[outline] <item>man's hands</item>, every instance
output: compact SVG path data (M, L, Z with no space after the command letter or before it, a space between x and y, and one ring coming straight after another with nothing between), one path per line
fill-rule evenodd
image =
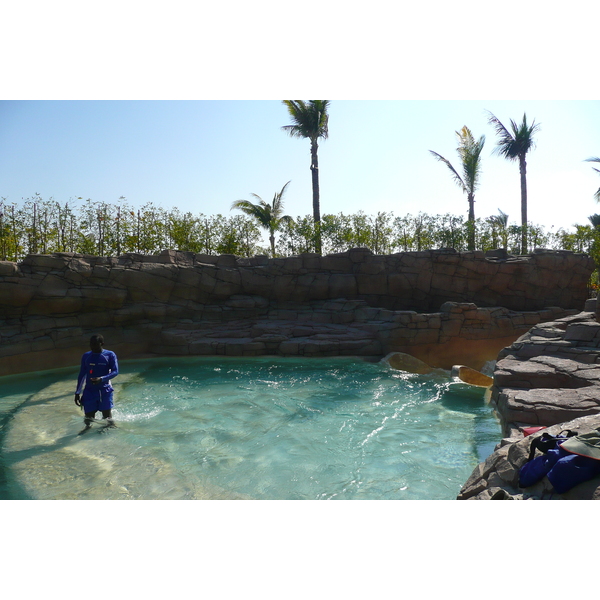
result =
M91 383L95 385L98 385L102 383L102 378L100 377L94 377L90 378ZM75 394L75 396L74 400L76 405L78 406L82 406L81 395L79 394Z

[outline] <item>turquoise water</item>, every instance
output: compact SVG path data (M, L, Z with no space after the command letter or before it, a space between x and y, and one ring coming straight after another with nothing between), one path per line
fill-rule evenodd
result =
M386 363L367 363L357 359L233 358L178 358L120 361L121 373L113 382L116 391L114 415L119 428L104 430L96 424L82 436L82 413L72 402L77 368L0 378L0 497L6 499L417 499L454 499L476 465L487 457L501 437L501 427L484 397L453 393L449 376L419 376L393 370Z

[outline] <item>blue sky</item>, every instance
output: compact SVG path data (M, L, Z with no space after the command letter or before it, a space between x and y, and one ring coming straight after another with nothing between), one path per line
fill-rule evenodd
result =
M5 100L0 102L0 195L10 202L38 194L62 202L79 197L115 203L122 195L135 207L150 202L165 207L206 214L230 214L231 203L255 193L268 200L290 180L285 199L286 212L294 216L312 214L309 141L290 138L280 127L291 122L281 100L207 100L179 101ZM390 211L397 215L422 212L466 214L466 197L454 182L446 166L436 161L427 150L436 150L459 168L455 132L466 124L476 137L486 135L480 187L476 195L476 216L487 217L503 209L515 223L520 219L519 165L492 154L496 139L486 111L492 112L507 126L511 118L520 122L523 113L540 124L536 147L528 156L529 219L548 228L570 227L575 223L587 223L587 216L600 211L592 196L600 185L600 177L584 159L600 155L600 101L554 100L386 100L331 100L329 138L321 142L319 148L322 213Z

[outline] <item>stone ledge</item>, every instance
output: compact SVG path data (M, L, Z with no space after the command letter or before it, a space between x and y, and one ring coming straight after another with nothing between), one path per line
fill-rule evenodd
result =
M458 499L600 499L600 477L581 484L562 495L555 494L547 478L526 490L518 489L518 471L527 460L530 444L536 435L523 437L523 427L530 425L544 426L549 434L556 434L567 428L583 434L600 427L600 347L596 344L600 326L592 312L583 312L536 326L500 352L494 375L492 398L503 421L504 433L509 436L502 441L491 456L477 467L460 492Z

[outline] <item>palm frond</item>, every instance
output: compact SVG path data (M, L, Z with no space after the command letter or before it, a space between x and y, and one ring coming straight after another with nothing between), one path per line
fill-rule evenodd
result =
M600 157L591 157L587 159L585 159L585 162L595 162L600 163ZM598 202L600 202L600 187L594 194L594 199ZM594 167L592 167L593 170L599 173L600 173L600 169L598 169Z
M535 147L533 136L540 129L540 125L535 123L535 119L529 126L527 122L526 114L524 112L522 123L518 125L512 118L510 121L510 132L494 114L487 110L489 115L488 122L493 126L498 137L499 138L493 152L509 160L517 160L520 156L524 156L531 149Z
M594 214L587 217L590 222L595 228L600 227L600 215L598 214Z
M490 222L500 227L506 228L508 223L508 215L502 211L503 210L498 209L499 215L493 215L489 217Z
M302 100L284 100L283 103L287 108L292 119L293 123L282 127L282 130L287 132L292 137L308 138L315 142L319 138L327 139L328 135L328 116L327 112L330 101L326 100L311 100L307 102Z
M481 155L485 142L485 137L483 134L476 142L468 126L464 126L461 130L456 132L459 143L457 151L461 159L463 170L463 180L466 189L473 193L476 191L481 173Z
M540 125L535 123L535 119L529 126L527 122L526 114L524 112L522 123L519 125L511 121L514 132L514 136L518 146L519 152L526 153L531 149L535 148L535 143L533 137L536 132L540 130Z
M585 159L585 162L595 162L600 163L600 157L591 157L587 159ZM600 170L594 167L591 168L594 170L600 173Z
M515 160L517 156L512 156L510 150L511 144L515 141L512 135L499 119L489 111L487 111L489 115L488 121L494 128L495 132L499 139L497 146L491 151L495 154L501 155L510 160Z
M283 196L287 187L291 181L288 181L282 188L280 192L275 193L272 204L265 202L261 197L253 193L249 194L258 200L257 205L249 200L238 200L233 202L231 206L231 210L236 209L257 220L260 226L273 232L278 228L278 224L285 217L282 217L283 207Z
M260 204L255 204L247 200L238 200L232 204L231 209L236 209L240 210L247 215L253 217L259 222L261 226L267 228L272 218L270 205L261 200Z
M431 150L428 150L436 159L445 164L449 169L453 175L453 178L459 187L461 187L464 192L466 192L466 187L464 182L460 175L449 161L445 158L436 152Z

